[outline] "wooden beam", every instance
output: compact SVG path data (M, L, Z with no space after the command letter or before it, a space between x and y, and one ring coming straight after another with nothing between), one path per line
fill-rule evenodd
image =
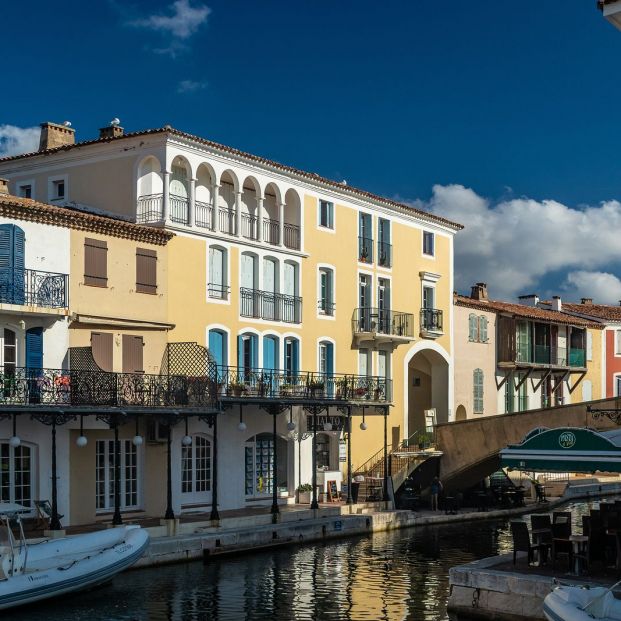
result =
M557 383L552 391L552 394L555 394L558 390L563 384L563 383L569 374L569 371L566 371L561 378L560 382ZM571 394L571 389L570 392Z
M579 377L576 381L573 386L570 386L569 391L571 395L584 378L586 374L586 371L581 373Z
M500 383L499 384L495 374L495 379L498 391L502 388L507 381L512 371L510 368L509 370L505 370L505 374L504 377Z
M516 392L524 383L533 371L533 369L531 366L523 376L521 380L515 386L515 387Z
M542 384L551 374L551 369L548 369L542 377L541 379L537 385L533 385L533 391L536 392L538 391Z

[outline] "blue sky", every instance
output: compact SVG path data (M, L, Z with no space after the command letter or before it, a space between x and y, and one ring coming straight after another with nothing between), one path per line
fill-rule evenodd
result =
M0 41L5 86L0 108L0 151L20 150L23 130L46 120L73 122L79 140L95 137L98 129L117 115L127 132L166 124L389 196L412 202L461 221L469 227L457 240L456 272L458 289L466 290L473 280L488 280L496 298L534 291L576 297L585 293L611 302L621 298L621 244L601 242L599 226L621 224L619 197L621 126L611 120L621 96L618 66L621 55L621 33L606 22L592 0L527 0L515 3L496 0L392 1L165 0L144 2L117 0L30 2L27 35L23 3L3 5L3 35ZM523 235L534 245L526 255Z

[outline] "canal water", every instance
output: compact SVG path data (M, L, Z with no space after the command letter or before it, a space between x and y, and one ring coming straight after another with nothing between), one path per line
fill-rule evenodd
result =
M448 594L448 572L450 567L511 550L512 546L508 520L465 523L395 531L323 544L310 544L211 560L206 564L199 562L126 572L107 585L95 590L0 614L1 618L22 621L42 618L47 621L180 620L241 621L246 619L278 621L303 620L437 621L449 619L446 609ZM578 503L570 506L576 527L591 505Z

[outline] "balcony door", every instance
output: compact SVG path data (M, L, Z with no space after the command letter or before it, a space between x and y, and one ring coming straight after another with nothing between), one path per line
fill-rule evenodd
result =
M282 318L284 321L298 323L300 319L299 305L295 297L298 296L297 277L297 266L293 263L285 262L283 266L283 292L286 297L283 299Z
M390 319L390 309L391 305L390 298L390 281L383 278L379 278L378 283L378 304L379 326L378 331L387 334L391 332Z
M274 259L266 258L263 262L263 289L265 293L263 297L263 312L262 317L267 320L274 320L278 319L276 298L277 288L277 263Z
M192 443L188 446L182 445L182 453L181 460L182 472L181 489L182 495L181 500L183 505L199 505L211 502L211 476L212 464L210 440L202 434L192 435Z
M24 231L19 227L13 224L1 224L0 229L0 302L14 304L24 304L25 300L25 238Z
M244 316L254 317L258 316L259 306L256 292L257 286L257 264L258 260L256 256L252 254L244 253L241 258L241 286L242 290L241 295L241 314Z
M371 326L372 302L371 275L361 274L359 276L359 297L360 319L360 325L361 331L366 332L373 330L376 326Z

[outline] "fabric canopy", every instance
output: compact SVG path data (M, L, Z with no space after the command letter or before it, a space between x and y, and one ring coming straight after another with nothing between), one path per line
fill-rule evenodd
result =
M601 432L587 428L563 427L565 428L547 429L542 428L531 431L520 444L510 445L500 453L502 467L527 471L592 473L596 471L611 472L621 472L621 430Z

